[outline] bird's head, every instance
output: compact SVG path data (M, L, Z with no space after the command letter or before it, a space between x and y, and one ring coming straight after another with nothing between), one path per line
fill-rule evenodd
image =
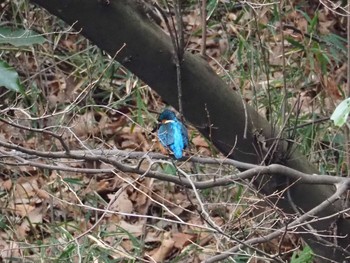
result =
M165 123L169 121L173 121L177 120L176 114L172 111L168 109L165 109L159 116L158 121L161 123Z

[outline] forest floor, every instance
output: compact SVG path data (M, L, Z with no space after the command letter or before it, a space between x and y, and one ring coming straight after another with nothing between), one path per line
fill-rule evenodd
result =
M147 85L61 21L39 8L20 0L12 1L8 0L1 3L0 27L27 28L42 33L46 41L43 45L14 46L8 43L0 44L0 60L8 62L18 73L26 93L22 94L0 86L0 140L43 154L27 161L24 155L8 156L10 150L2 145L0 151L2 160L0 170L0 257L5 261L10 259L22 262L62 262L129 262L200 262L237 244L237 238L242 241L267 234L281 226L290 215L284 215L246 182L203 190L187 189L172 183L113 168L112 164L99 160L72 159L67 156L54 159L53 152L64 152L66 147L74 153L115 150L139 154L151 152L167 154L152 131L156 124L157 116L167 105ZM337 14L315 1L302 5L297 1L285 5L281 14L275 5L236 5L220 1L209 1L208 10L206 53L208 62L217 73L263 115L278 124L283 91L286 87L290 113L298 125L328 117L344 96L346 88L346 17ZM330 122L321 122L298 130L293 139L301 145L301 149L320 169L338 175L342 172L339 149L345 139L333 129ZM312 262L311 252L294 233L288 233L282 237L259 244L256 248L290 262ZM236 168L229 165L184 162L176 161L176 167L199 181L237 173ZM202 44L200 8L193 4L186 7L184 16L186 50L198 55ZM191 147L185 151L185 155L226 159L189 124L185 122L189 129ZM177 177L172 161L148 162L121 156L116 159L126 165L135 165ZM239 255L231 255L235 262L266 262L266 258L247 248ZM213 222L206 221L200 212L204 206ZM166 30L163 20L160 25Z

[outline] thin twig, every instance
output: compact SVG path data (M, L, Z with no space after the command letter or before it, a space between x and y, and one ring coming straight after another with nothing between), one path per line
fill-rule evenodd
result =
M178 31L173 22L173 28L171 27L167 16L161 7L156 3L154 3L155 8L159 11L164 20L166 26L169 33L172 45L173 45L174 53L173 57L176 68L176 76L178 95L178 107L181 118L183 118L182 95L182 83L181 66L181 62L183 58L184 50L184 39L183 32L182 13L180 3L175 2L176 23L178 27ZM169 6L166 0L165 2L169 9Z
M27 130L33 132L41 133L49 135L59 140L59 141L66 152L67 153L71 152L68 146L65 142L62 137L62 133L61 135L59 135L53 132L49 131L44 128L45 129L38 129L25 126L15 123L11 121L8 121L2 118L0 118L0 121L17 128L19 128L23 130Z
M177 46L174 47L175 51L175 58L176 70L178 98L178 109L182 119L183 117L182 95L182 64L184 52L184 34L182 16L182 12L181 1L179 0L175 0L174 3L175 16L177 28L177 32L178 38Z
M350 16L347 16L347 42L348 40L347 51L347 89L346 94L348 99L350 96L350 44L349 46L350 40ZM345 126L344 129L345 129L346 147L346 151L347 169L347 176L350 177L350 131L348 126ZM350 5L348 2L348 12L350 12Z
M201 13L201 23L202 29L201 48L200 53L204 58L206 55L206 36L207 38L206 29L206 15L207 17L206 5L207 1L206 0L202 0L201 5L201 9L200 7Z
M285 55L284 36L282 14L283 1L281 0L279 4L278 3L279 15L280 30L281 36L282 58L282 67L283 87L283 99L281 107L282 117L282 123L285 124L286 122L287 105L288 101L288 95L286 79L286 72Z
M348 188L348 184L343 184L338 187L336 192L331 196L315 207L303 215L299 217L289 224L287 228L288 230L292 230L297 227L302 223L310 219L313 219L315 215L316 215L338 200L342 194L346 192ZM245 244L249 244L252 245L262 243L274 239L287 231L285 226L267 235L260 237L250 239L245 241ZM240 244L218 255L212 257L203 262L210 263L221 261L225 259L240 250L243 246ZM342 253L350 254L350 253L338 246L333 249L341 249ZM311 222L307 222L308 224Z
M272 107L272 100L270 92L270 68L268 62L268 52L266 52L260 32L259 28L259 24L256 11L252 8L253 13L254 21L256 29L256 34L259 44L261 50L262 62L265 71L267 87L266 91L267 95L269 108L268 108L270 112L269 115L268 115L272 133L274 134L275 130L274 119L273 120Z

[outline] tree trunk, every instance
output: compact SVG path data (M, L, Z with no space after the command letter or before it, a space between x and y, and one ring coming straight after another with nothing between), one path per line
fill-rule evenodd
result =
M176 77L176 69L173 57L173 49L170 39L147 15L147 7L139 0L98 1L94 0L31 0L69 24L73 24L77 30L82 29L81 33L113 57L125 42L126 46L115 56L117 60L151 87L167 102L177 108L178 99ZM183 113L186 119L192 124L224 154L234 159L244 162L259 164L264 156L254 134L259 133L267 139L275 138L269 123L263 118L249 105L244 106L240 95L227 86L199 56L185 53L182 67ZM311 234L302 234L304 239L311 247L315 254L341 262L346 261L346 257L340 247L346 250L350 241L349 233L350 223L347 219L339 220L334 216L311 225L323 234L337 235L348 235L344 238L338 238L326 239L334 245L326 244ZM290 190L291 197L295 205L300 207L302 211L308 211L319 204L332 194L334 190L332 186L318 185L308 185L297 183ZM281 189L286 186L286 178L281 174L269 178L266 176L255 181L256 186L265 181L261 192L267 195ZM291 157L282 164L306 173L319 173L307 160L295 150ZM318 215L319 218L335 214L343 209L340 201L329 206ZM286 198L276 204L286 212L294 212ZM283 156L286 148L283 144L278 150L278 156ZM339 232L329 232L332 223ZM244 136L245 126L248 130Z

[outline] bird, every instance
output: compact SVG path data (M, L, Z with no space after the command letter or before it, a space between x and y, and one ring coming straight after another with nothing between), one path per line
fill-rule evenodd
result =
M160 141L163 146L170 150L174 155L176 159L181 159L183 155L183 151L188 145L188 132L186 128L182 122L177 118L175 113L169 109L165 109L159 116L158 120L159 124L159 128L157 133Z

